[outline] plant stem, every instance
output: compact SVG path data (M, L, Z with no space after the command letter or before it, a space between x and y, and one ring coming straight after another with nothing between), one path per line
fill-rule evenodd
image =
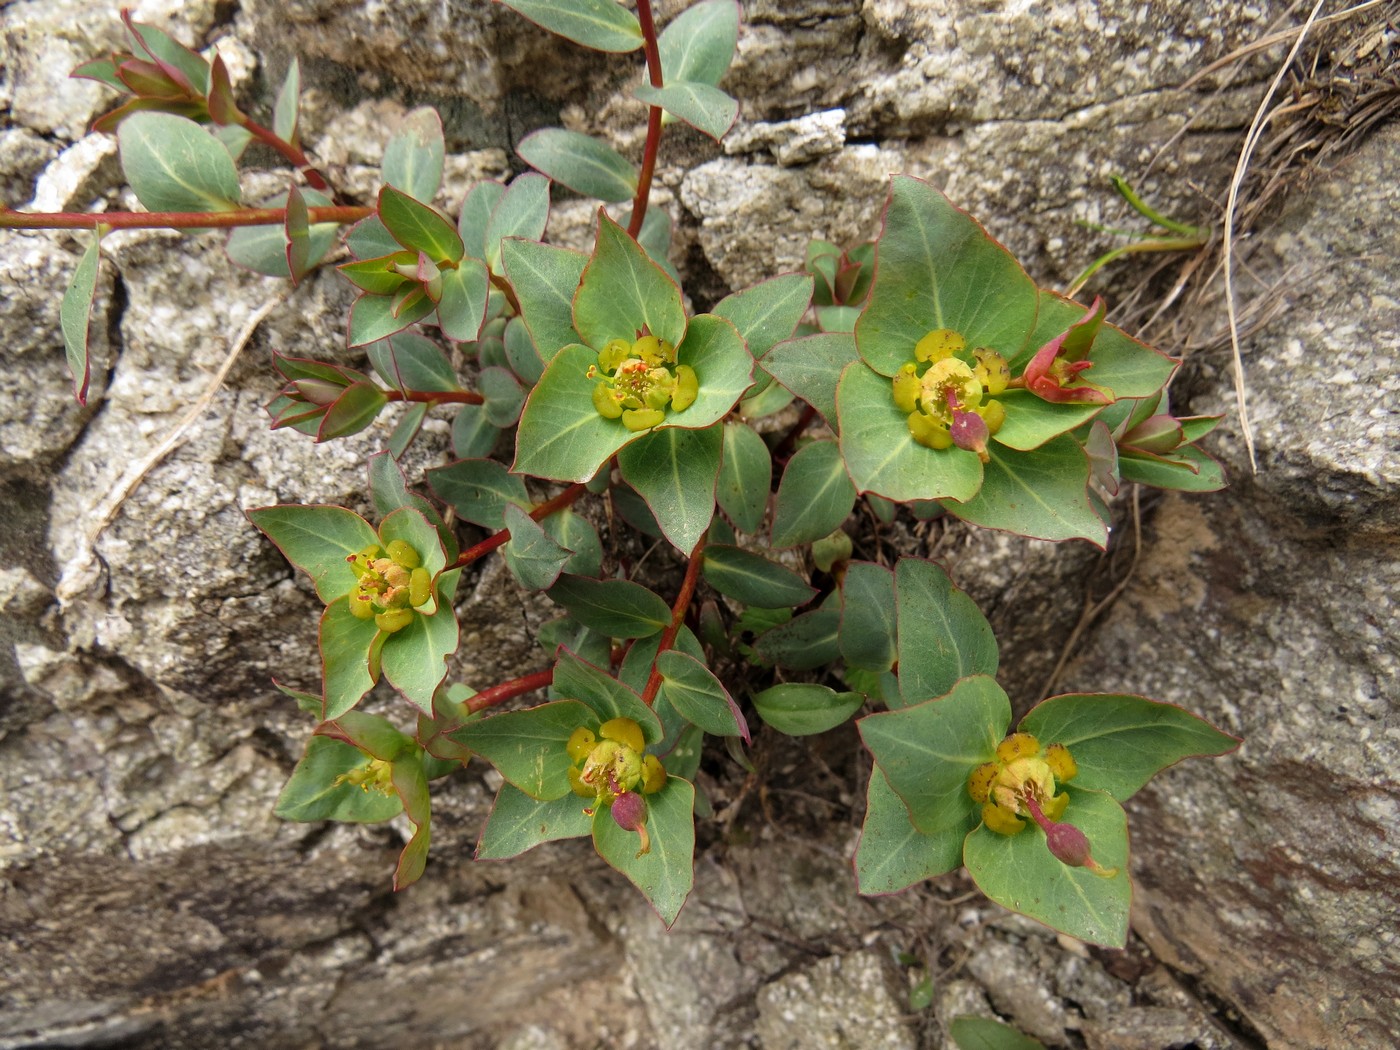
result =
M657 106L650 106L647 133L636 195L628 228L629 235L636 239L640 232L648 205L649 197L659 146L662 129L662 109ZM655 25L650 0L638 0L638 17L643 34L645 56L651 85L659 89L664 83Z
M284 224L287 210L278 208L237 209L223 212L191 212L29 213L13 211L0 207L0 229L94 229L100 226L116 229L152 229L159 228L186 229L225 228ZM347 224L357 222L374 213L374 208L359 206L332 206L308 208L309 224L330 223Z
M472 714L497 705L517 696L549 686L553 682L554 670L550 668L499 684L481 692L465 701L463 706Z
M509 541L511 532L507 529L503 529L462 552L456 560L445 571L462 568L473 563ZM570 505L588 490L584 484L576 483L540 505L530 512L530 517L538 521Z
M430 404L446 403L467 404L483 404L485 399L480 393L465 390L449 391L387 390L386 396L389 402L418 402Z
M335 193L325 176L318 170L300 148L276 135L273 131L244 116L239 124L254 137L280 154L301 172L310 186L334 197Z
M682 625L696 589L706 539L703 535L692 552L681 588L673 608L671 622L663 633L658 647L656 661L665 652L671 649ZM642 698L649 707L654 703L661 683L661 675L654 660Z

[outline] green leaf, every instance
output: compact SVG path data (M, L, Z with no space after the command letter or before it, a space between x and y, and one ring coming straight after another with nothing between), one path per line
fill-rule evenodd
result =
M869 562L853 561L848 564L842 584L842 615L839 640L842 657L848 667L875 672L888 671L896 661L896 599L894 575L890 570Z
M228 152L209 132L193 121L173 114L147 111L134 113L122 122L117 134L123 174L142 205L152 212L203 212L226 211L238 207L241 197L237 170Z
M1128 873L1128 838L1126 816L1120 805L1107 795L1064 786L1070 800L1064 819L1087 835L1095 861L1105 868L1118 868L1118 874L1106 879L1085 868L1071 868L1061 863L1048 850L1044 835L1035 825L1009 836L997 834L980 825L968 835L964 847L964 862L975 883L991 900L1080 940L1118 949L1126 944L1132 888Z
M836 398L839 378L845 367L858 359L854 339L849 333L822 333L790 340L778 344L762 359L762 368L776 378L778 382L814 407L834 430L838 427L837 404Z
M877 764L872 770L867 790L867 808L854 860L858 889L864 895L891 894L956 869L961 865L965 828L948 829L932 835L924 835L911 823L907 807L890 785Z
M788 683L771 687L755 695L753 701L757 713L764 722L780 732L792 736L804 736L822 733L846 722L864 703L864 696L857 692L839 693L824 685L801 683Z
M668 540L683 553L688 554L709 527L714 511L714 492L720 466L723 438L720 428L712 426L702 430L692 430L669 427L652 431L619 451L618 463L622 476L647 503Z
M677 346L677 362L694 368L699 384L699 392L695 402L682 412L668 412L665 424L694 429L709 427L725 417L752 383L754 362L733 324L712 314L701 314L691 318L684 340Z
M378 259L402 250L397 241L390 235L376 213L355 224L346 235L346 245L358 260Z
M663 728L656 715L631 688L598 667L588 663L567 650L560 650L554 672L554 686L561 696L580 701L596 715L598 724L620 717L630 719L639 724L648 747L657 744L663 738Z
M959 1050L1045 1050L1044 1044L1021 1033L1012 1027L993 1020L970 1016L964 1016L953 1019L949 1027L949 1034Z
M902 558L896 563L895 574L899 684L904 706L947 694L959 680L976 675L994 676L998 666L998 648L991 626L968 594L954 586L944 569L931 562L914 558Z
M593 820L593 839L596 850L607 863L627 877L648 900L668 928L674 923L693 885L694 821L695 792L692 784L672 775L660 791L645 797L648 812L646 826L650 840L650 852L637 857L640 839L637 833L626 831L619 827L608 809L600 806Z
M1042 701L1025 716L1018 729L1034 734L1044 745L1060 743L1068 747L1080 770L1073 783L1076 788L1105 792L1121 802L1130 798L1158 772L1190 756L1218 756L1235 750L1241 742L1180 707L1132 695L1110 694L1065 694Z
M442 602L433 615L416 614L409 625L388 637L383 643L382 664L384 676L400 693L426 713L432 715L432 695L447 674L446 659L457 649L459 638L458 624L450 602Z
M803 273L789 273L772 278L727 296L716 305L711 312L732 322L745 342L751 355L762 359L775 344L790 337L806 311L812 297L812 277Z
M507 782L502 784L477 846L475 856L477 860L497 860L515 857L545 842L585 836L591 833L592 817L584 813L589 801L571 793L548 801L535 800Z
M1083 538L1103 548L1107 542L1107 529L1088 496L1090 465L1083 448L1070 436L1060 436L1032 452L1017 453L994 445L989 447L990 461L985 465L982 489L965 503L949 502L944 504L949 512L974 524L1039 539L1056 540Z
M276 803L275 814L281 819L300 822L331 820L346 822L375 823L389 820L403 810L402 803L398 796L363 789L355 784L339 780L343 775L368 765L371 759L357 748L340 740L322 736L313 736Z
M837 305L817 306L816 311L819 324L823 331L829 333L854 333L856 324L861 314L861 307Z
M464 243L467 254L478 259L486 259L486 233L492 213L506 191L505 184L492 180L484 180L474 184L464 198L458 222L458 229Z
M555 658L561 647L577 655L583 660L596 666L609 666L611 653L611 640L579 624L565 614L543 624L536 633L535 640L541 648L551 659ZM561 698L552 684L548 695L551 700Z
M456 269L443 269L441 299L437 305L439 324L444 334L449 338L459 342L473 342L478 338L485 315L490 286L490 278L486 266L481 261L465 256L460 259Z
M763 660L794 670L811 670L833 662L839 657L837 642L840 618L839 608L824 608L797 616L790 621L764 633L755 643L754 649Z
M469 723L455 734L463 743L492 764L506 781L531 798L543 802L572 795L567 774L572 763L566 748L569 737L580 726L597 727L597 719L589 707L575 700L563 700L518 711L501 712Z
M380 541L377 533L362 517L344 508L329 506L280 505L248 510L248 519L273 542L290 562L310 576L320 599L327 604L348 593L358 582L346 558Z
M426 473L429 486L438 497L453 507L463 519L488 529L497 530L505 527L504 509L509 503L528 510L533 506L522 478L509 472L501 463L486 459L471 459L454 462L443 467L429 469Z
M738 102L718 88L706 83L695 81L673 81L660 88L640 84L633 89L633 95L642 102L663 108L666 112L718 141L729 131L738 115Z
M416 297L401 304L399 312L395 313L396 297L384 295L362 294L351 306L347 345L354 347L376 342L399 332L432 313L436 305L420 292L414 292Z
M517 237L537 241L544 236L549 210L549 180L537 174L526 173L516 177L493 209L485 231L485 260L493 271L499 271L501 266L501 242L503 238Z
M611 203L631 199L637 191L638 174L634 166L609 145L588 135L559 128L544 128L529 135L518 144L517 152L525 161L548 177L581 195Z
M856 495L835 441L819 440L803 446L789 461L780 482L774 506L772 542L775 547L787 547L818 540L830 534L846 520L854 506Z
M597 577L601 572L603 553L597 529L585 518L568 507L546 517L541 523L550 537L562 547L571 552L563 570L576 576Z
M454 225L435 210L390 185L381 188L378 201L378 212L381 222L402 248L426 254L435 264L456 263L463 257L465 249L461 238Z
M967 792L967 778L973 769L991 760L1012 718L1008 697L992 678L981 675L962 679L946 696L895 711L875 714L859 720L858 726L863 740L887 778L890 787L906 803L911 821L922 833L932 835L952 829L963 835L980 821L980 809Z
M392 456L384 451L369 456L368 467L371 499L379 516L386 517L402 507L412 507L418 510L435 528L440 520L435 509L426 499L409 491L402 470Z
M523 320L543 361L547 364L562 347L581 341L573 326L573 299L589 257L573 250L517 239L508 239L501 244L502 265L519 301Z
M907 426L907 416L894 405L891 380L856 361L845 368L838 385L837 398L841 451L851 478L860 493L871 492L897 502L945 498L968 501L981 487L983 469L976 454L956 448L934 450L915 443Z
M371 425L388 402L386 394L374 384L366 382L357 382L349 385L323 415L321 424L316 433L317 442L348 436L359 432Z
M511 369L525 385L532 386L542 376L545 365L538 352L522 317L516 316L508 320L503 337L505 351Z
M294 145L298 144L298 115L301 86L299 59L294 56L289 64L285 77L276 97L273 112L273 132L279 138Z
M392 296L399 292L410 280L396 269L400 264L416 260L415 254L399 248L395 241L395 250L389 255L343 263L336 267L338 272L354 286L368 293L383 296Z
M604 419L593 405L592 392L596 380L587 379L587 370L598 362L595 351L578 343L559 350L526 400L517 433L514 472L569 482L587 482L619 449L642 435L627 430L619 420Z
M374 370L388 386L402 391L451 392L461 390L453 366L441 348L431 340L419 334L406 332L394 335L383 341L369 345L366 349Z
M928 332L945 327L961 334L969 347L990 347L1010 360L1022 351L1036 323L1038 296L1034 283L1009 253L974 220L926 183L909 176L893 176L882 231L877 242L875 276L867 305L855 329L859 354L880 375L892 377L904 363L914 359L913 347Z
M723 426L723 448L720 472L716 483L716 495L719 506L740 531L753 534L761 527L771 488L772 460L766 442L746 423L726 421Z
M190 89L191 94L202 95L207 94L209 82L209 66L202 57L157 27L148 24L134 22L127 11L123 11L122 19L132 37L160 68L175 81Z
M505 527L510 530L510 538L502 549L504 559L513 576L527 590L545 590L554 584L572 553L557 544L523 509L508 503L504 508Z
M732 0L703 0L688 8L669 23L659 36L658 45L663 73L663 82L669 84L680 81L696 81L713 85L718 83L728 68L734 54L737 42L739 18L738 5Z
M421 566L433 577L444 570L446 563L446 556L435 521L440 520L434 511L426 514L415 507L401 507L392 511L382 520L378 532L381 542L386 545L401 539L419 554ZM431 603L418 607L430 613L437 607Z
M420 431L428 413L429 406L425 403L419 402L410 406L399 418L386 442L386 449L396 458L401 458Z
M755 420L774 415L781 411L794 401L794 395L759 367L754 384L745 392L739 407L739 415L748 420Z
M286 244L285 255L290 277L294 285L298 284L314 263L311 254L310 232L308 208L303 192L294 185L288 189L284 230Z
M750 737L748 727L736 703L725 687L703 663L686 654L667 650L659 655L656 663L662 679L661 690L669 701L684 718L708 734L719 736L740 736L748 743Z
M424 871L430 842L430 804L426 772L423 765L423 751L419 749L393 763L392 770L394 787L404 804L405 812L414 827L414 833L402 851L396 867L393 885L395 891L402 890L418 880Z
M252 140L252 134L240 125L225 125L211 128L211 133L227 151L236 164Z
M79 404L86 405L90 376L90 360L88 352L88 337L91 307L94 299L99 266L99 235L94 235L79 262L64 294L60 308L60 319L68 367L73 380L74 395Z
M482 370L478 378L478 385L485 400L486 417L493 425L503 428L514 425L520 416L526 392L507 367L490 367Z
M387 762L394 762L421 750L416 741L399 730L387 719L382 716L363 712L351 711L325 721L317 727L316 733L349 743L374 758Z
M626 231L600 210L598 231L594 251L584 271L574 298L573 325L585 343L599 350L615 337L631 343L643 328L677 346L686 334L686 320L679 287L645 253Z
M1005 422L994 436L995 443L1017 450L1029 450L1038 448L1050 440L1079 426L1102 411L1105 406L1050 403L1025 389L1010 389L996 396L1006 412Z
M612 0L501 0L509 7L543 28L583 46L605 52L626 53L639 49L643 43L642 31L636 16Z
M496 444L500 434L500 429L491 424L486 415L484 405L465 404L460 406L452 424L452 448L455 455L466 459L479 458L489 455Z
M548 592L549 597L585 626L613 638L644 638L667 627L671 621L671 610L662 598L639 584L623 580L595 580L565 575Z
M433 107L421 107L406 114L397 132L386 145L382 165L382 175L386 183L415 201L432 202L441 184L445 155L445 146L441 119Z
M1205 452L1188 445L1180 447L1168 455L1154 458L1120 449L1118 467L1123 480L1170 490L1201 492L1213 492L1225 487L1225 479L1221 465Z
M803 605L818 593L799 574L756 553L733 546L710 544L703 551L702 571L707 581L719 592L744 604L768 608Z
M352 709L376 682L369 672L369 656L379 632L373 620L361 620L349 612L348 597L340 597L328 605L322 615L319 627L319 646L323 669L324 718L337 718Z

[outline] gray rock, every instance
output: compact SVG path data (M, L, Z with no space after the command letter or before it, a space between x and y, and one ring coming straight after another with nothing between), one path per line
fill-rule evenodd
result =
M17 209L34 196L36 177L57 153L56 147L27 128L11 127L0 130L0 202L13 209Z
M871 951L830 957L769 984L758 996L759 1017L756 1031L763 1050L856 1050L867 1047L886 1047L892 1050L912 1050L916 1046L912 1034L900 1021L901 1001L892 988L887 963Z

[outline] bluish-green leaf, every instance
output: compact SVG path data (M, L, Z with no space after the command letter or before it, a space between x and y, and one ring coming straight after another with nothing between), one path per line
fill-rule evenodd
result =
M491 280L484 263L468 256L462 256L456 269L443 269L441 299L437 305L439 324L444 334L449 338L459 342L472 342L478 338L485 315Z
M386 145L382 165L382 174L385 182L416 201L432 202L441 184L445 154L445 146L441 119L433 107L421 107L406 114L399 129Z
M734 421L723 424L723 450L721 467L716 487L716 495L719 506L740 531L753 534L761 527L771 489L772 459L766 442L746 423Z
M412 507L417 510L436 527L441 520L433 506L423 497L411 492L408 488L402 471L394 457L385 452L379 452L369 457L368 468L371 498L378 516L386 517L402 507Z
M509 320L503 334L503 340L506 356L514 373L525 385L530 386L537 382L543 373L545 367L522 317L516 316Z
M896 565L895 574L899 686L905 706L947 694L959 680L975 675L994 676L998 666L998 649L991 627L972 599L953 585L945 570L932 562L914 558L901 558Z
M488 420L497 427L510 427L519 419L526 393L524 389L508 368L500 367L490 367L482 369L478 378L478 385L485 400L485 409Z
M225 247L233 263L267 276L290 277L287 261L287 234L285 228L274 225L238 227L231 231ZM322 260L334 244L340 223L319 223L309 226L306 256L306 267L310 268ZM309 188L302 188L301 194L306 205L311 208L329 206L334 202L325 193ZM262 207L283 208L287 206L288 194L284 192L263 203Z
M910 818L922 833L931 835L952 829L964 834L980 821L980 809L967 792L967 778L974 768L991 760L1011 720L1011 707L1005 692L988 676L973 676L962 680L945 696L896 711L868 715L858 723L863 741L886 776L890 787L907 805Z
M434 342L419 334L405 332L394 335L383 341L371 344L366 349L374 370L389 387L403 391L447 392L461 390L455 371L443 350Z
M401 250L401 247L384 226L377 214L372 214L354 225L346 234L346 245L355 257L362 260L381 258Z
M958 1050L1045 1050L1044 1044L1023 1034L1014 1028L997 1021L973 1016L962 1016L953 1019L949 1027L949 1033Z
M1170 454L1154 458L1121 450L1117 464L1123 480L1170 490L1197 492L1211 492L1224 488L1225 480L1222 466L1207 453L1188 445L1177 449Z
M888 568L868 562L853 561L848 564L842 584L843 591L842 616L839 639L841 654L847 666L874 672L884 672L892 667L896 659L896 601L894 575Z
M706 83L695 81L673 81L660 88L640 84L633 89L634 97L649 105L661 107L669 114L716 140L720 139L729 131L738 115L738 102L718 88Z
M842 371L858 358L853 337L846 333L821 333L786 341L775 345L762 361L762 368L771 374L785 387L814 407L834 430L838 429L837 403L836 394Z
M576 576L597 577L601 572L603 552L597 529L585 518L568 507L545 517L541 523L548 534L562 547L571 552L563 570Z
M626 231L600 210L598 231L594 251L584 271L574 298L573 325L586 344L599 350L613 339L624 339L630 344L642 329L674 345L680 344L686 332L686 320L679 287L652 261Z
M426 254L435 264L455 263L464 256L464 245L454 225L432 208L391 185L385 185L380 191L377 210L381 221L390 234L403 248Z
M502 784L477 846L475 856L477 860L499 860L517 856L542 843L590 835L593 818L585 813L589 801L571 793L549 801L537 801L507 782Z
M628 878L644 895L668 928L674 923L693 885L694 823L695 792L692 784L673 775L659 792L644 796L648 811L646 826L650 840L650 852L637 856L640 845L639 834L620 829L607 807L599 807L593 821L593 837L596 850L605 861Z
M617 718L628 718L640 725L646 745L653 746L663 738L663 728L655 714L632 689L600 668L585 661L567 650L559 652L554 674L554 686L560 695L577 700L586 705L601 723Z
M587 370L597 364L597 353L585 345L571 344L556 353L526 401L519 424L513 470L520 473L567 482L586 482L623 446L641 436L626 429L619 420L604 419L593 405L591 392L597 380L587 379Z
M548 593L549 597L585 626L614 638L644 638L665 628L671 622L671 611L664 600L640 584L622 580L594 580L573 576L563 576Z
M117 134L123 174L140 201L149 211L204 212L228 211L238 207L241 197L237 170L228 152L208 131L190 119L172 114L148 111L134 113L122 122Z
M505 527L510 530L510 538L502 549L504 559L513 576L526 590L545 590L554 584L571 554L552 539L541 526L530 517L528 513L513 504L507 504L504 508Z
M416 292L414 297L401 304L399 310L395 313L396 298L392 296L365 294L360 296L351 307L347 345L359 346L385 339L401 331L432 313L436 305L420 292Z
M371 758L349 743L323 736L314 736L308 741L305 752L278 798L274 813L281 819L302 822L329 820L344 822L375 823L389 820L403 810L402 802L397 795L365 790L356 784L342 779L343 775L368 765Z
M378 386L368 382L355 382L346 387L340 395L324 414L315 436L318 442L351 435L360 432L373 423L387 403L387 396Z
M699 392L694 403L681 412L668 412L665 424L694 429L708 427L725 417L752 383L754 362L733 323L712 314L699 314L691 319L683 340L677 348L677 362L695 369L699 384Z
M506 5L543 28L583 46L604 52L627 53L642 47L643 37L638 18L613 0L501 0Z
M806 683L787 683L768 688L753 697L755 709L764 722L781 732L791 736L813 735L827 731L847 721L864 704L864 696L856 692L839 693L823 685Z
M547 364L562 347L581 341L573 326L573 299L589 257L573 250L517 239L508 239L501 244L502 263L520 304L521 315L542 360Z
M457 650L459 635L458 623L450 603L443 602L433 615L416 614L407 626L385 639L382 654L383 675L401 694L431 716L433 691L441 684L447 673L446 658Z
M376 681L369 673L369 656L379 631L373 620L362 620L348 612L349 597L340 597L328 605L322 615L319 627L319 647L323 672L324 718L337 718L355 706Z
M286 142L296 145L299 139L298 132L299 102L301 87L299 59L293 56L275 100L273 112L273 131L276 136Z
M504 510L508 503L528 510L533 506L522 478L509 472L500 462L487 459L470 459L427 470L428 484L439 498L454 508L463 519L488 529L497 530L505 527Z
M79 262L64 294L60 308L60 318L68 367L73 381L74 395L79 404L86 404L90 375L90 360L88 352L88 336L91 307L94 299L99 266L99 235L94 235Z
M735 701L721 682L703 663L688 655L668 650L657 657L657 667L662 679L661 690L668 700L685 719L709 734L717 736L740 736L747 742L749 738L748 727Z
M569 738L579 726L597 726L597 719L589 706L574 700L563 700L518 711L501 712L470 722L454 735L463 743L492 764L506 781L531 798L542 801L558 799L571 794L567 773L572 763L566 747Z
M714 514L714 492L720 466L723 438L720 428L712 426L702 430L691 430L669 427L656 430L619 450L618 463L622 476L648 504L667 539L683 553L689 554L709 526Z
M492 212L485 233L486 262L493 271L499 271L501 262L501 242L503 238L516 237L537 241L544 236L549 210L549 180L535 173L525 173L515 178Z
M739 10L734 0L704 0L688 8L669 23L659 36L658 47L662 66L664 83L696 81L713 85L718 83L728 68L735 51L738 36Z
M488 421L484 405L465 404L460 406L452 424L452 454L465 459L480 458L490 455L497 442L501 431Z
M634 166L613 148L600 140L584 134L559 128L544 128L529 135L518 144L517 151L525 161L548 177L585 197L592 197L607 202L631 200L637 189L638 174Z
M492 213L506 191L505 184L492 180L484 180L474 184L464 198L458 222L458 230L463 240L467 254L478 259L486 259L486 232L490 222Z
M733 546L710 544L703 551L702 571L708 583L722 594L745 604L768 608L803 605L818 592L796 572L759 554Z
M796 617L790 621L764 633L754 644L754 649L762 659L792 670L811 670L833 662L839 657L837 638L839 629L840 613L838 608L822 608Z
M835 442L822 439L803 446L789 461L779 485L774 507L772 542L775 547L786 547L818 540L830 534L846 520L854 506L856 495Z
M907 807L889 785L880 767L876 765L872 770L867 790L867 808L854 860L858 891L867 895L891 894L958 868L961 864L966 828L952 828L930 835L923 834L912 824Z
M812 278L804 273L788 273L766 280L728 296L717 303L711 312L732 322L745 342L752 356L760 360L777 343L790 337L807 309L812 296Z
M357 584L357 579L346 559L379 541L378 533L361 517L348 509L332 506L281 505L247 510L248 519L273 542L290 562L310 576L320 599L328 604L349 592Z

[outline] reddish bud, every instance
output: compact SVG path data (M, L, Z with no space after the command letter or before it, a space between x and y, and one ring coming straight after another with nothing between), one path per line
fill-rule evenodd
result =
M640 793L628 791L618 794L611 805L611 813L618 826L627 831L636 831L644 824L646 817L646 804Z
M976 452L985 463L988 458L986 444L990 436L990 431L984 419L975 412L955 410L949 432L953 444L962 449Z
M1051 853L1064 864L1074 867L1083 867L1090 863L1090 846L1087 838L1081 830L1069 823L1053 823L1046 830L1047 845Z

